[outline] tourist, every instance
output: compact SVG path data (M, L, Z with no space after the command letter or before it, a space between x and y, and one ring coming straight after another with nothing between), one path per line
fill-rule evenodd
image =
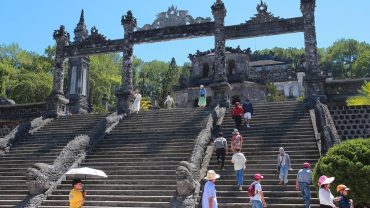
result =
M234 119L235 123L237 129L240 129L242 121L243 111L243 109L240 103L236 101L235 106L232 112L232 118Z
M224 166L225 155L229 154L228 153L228 151L227 140L223 137L223 133L221 132L220 132L214 142L214 145L216 150L216 154L217 160L220 165L220 170L223 170Z
M164 102L165 107L168 109L172 108L172 105L173 107L175 103L173 98L170 96L170 92L168 92L167 95L166 100Z
M290 159L289 155L285 152L283 147L280 147L279 149L279 153L277 159L277 169L279 172L279 176L280 182L279 180L279 185L283 185L286 186L288 182L288 170L292 170L291 167Z
M250 121L252 117L253 113L253 108L252 103L248 100L250 99L246 99L243 103L242 107L244 111L244 117L243 115L245 122L244 120L244 125L247 125L247 128L250 128Z
M334 180L336 178L332 177L329 178L324 175L319 178L318 185L320 187L319 192L319 196L320 208L335 208L336 206L334 203L335 199L333 195L331 194L330 189L330 185Z
M252 196L250 196L250 200L252 207L253 208L260 208L267 207L267 206L262 189L261 184L260 184L262 179L265 178L260 174L258 173L254 175L255 180L250 186L254 186L254 192ZM252 187L250 187L248 189L248 193L251 188Z
M243 181L243 177L245 168L245 164L247 160L244 155L245 154L241 153L240 149L237 148L235 153L233 154L231 162L234 164L234 168L236 176L237 184L237 188L238 186L239 191L242 191Z
M206 88L205 90L204 85L200 85L199 95L198 106L200 107L204 107L202 108L206 107L207 102L206 101Z
M82 208L83 205L85 201L85 198L86 194L83 189L83 185L81 180L79 179L74 179L72 182L72 187L73 187L69 194L69 204L70 202L69 208Z
M135 90L133 93L133 95L135 98L135 99L132 105L131 104L130 113L135 113L137 114L140 110L140 105L142 97L140 93L139 94L139 90Z
M310 184L312 180L312 171L308 168L310 168L310 164L307 162L306 161L303 165L303 169L300 169L297 174L296 185L296 190L298 191L300 190L305 204L305 208L310 208L310 200L311 196L310 189Z
M339 194L338 201L339 199L339 208L353 208L353 200L348 198L348 192L351 189L341 183L340 185L338 185L336 189Z
M238 129L234 129L234 131L232 133L231 142L230 140L231 146L231 150L233 154L236 153L236 149L240 149L240 150L242 149L243 139L242 135L239 133Z
M215 171L211 170L210 169L207 173L207 175L205 178L207 181L204 186L204 188L202 196L202 208L217 208L218 206L217 201L216 190L215 185L216 179L220 178L220 175L216 174Z

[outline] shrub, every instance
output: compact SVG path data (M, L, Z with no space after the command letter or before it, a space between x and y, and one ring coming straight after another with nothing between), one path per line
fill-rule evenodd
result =
M340 144L336 145L329 150L326 156L322 157L316 165L314 170L313 183L318 189L317 184L318 179L321 175L325 175L328 177L335 177L334 181L331 185L331 190L334 196L336 193L336 186L340 184L344 184L351 188L350 196L354 201L356 207L364 207L364 205L370 203L370 196L369 192L370 182L370 138L366 139L357 139L349 140Z

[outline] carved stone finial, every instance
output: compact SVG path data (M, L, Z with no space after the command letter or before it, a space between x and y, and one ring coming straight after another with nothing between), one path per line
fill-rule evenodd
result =
M84 23L85 22L84 17L84 10L83 9L81 10L80 21L78 22L82 23L83 22Z
M190 15L189 15L187 10L179 10L174 5L170 6L166 12L162 12L158 14L156 18L152 24L147 24L142 27L143 28L139 28L136 30L148 30L161 28L168 27L184 25L195 24L203 23L212 21L211 20L211 18L204 18L200 17L194 18Z
M250 20L246 21L247 24L257 24L269 22L279 20L281 19L279 17L275 17L274 15L267 11L268 7L268 5L264 2L261 0L259 4L256 6L257 14L256 13L254 18L253 16Z
M64 30L66 29L65 28L62 24L58 30L54 30L53 37L57 42L59 40L64 41L64 42L66 45L69 41L70 36L68 32Z
M82 8L81 12L80 19L75 29L74 30L75 37L74 38L75 42L81 42L88 37L88 31L85 23L84 16L84 11Z
M123 15L121 19L121 23L122 25L126 25L130 24L135 27L136 27L137 23L137 21L135 17L133 17L133 14L131 10L129 10L126 15Z

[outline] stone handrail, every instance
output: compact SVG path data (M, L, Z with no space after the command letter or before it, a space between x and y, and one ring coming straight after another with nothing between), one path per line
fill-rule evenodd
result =
M174 195L171 200L171 208L192 208L196 207L197 198L199 194L200 190L200 183L207 170L203 167L207 167L211 156L213 152L213 146L209 144L211 144L213 136L217 133L222 123L225 113L226 109L224 108L216 107L208 117L207 122L204 127L198 135L194 145L192 153L188 161L181 161L178 165L176 169L176 191Z
M0 156L5 154L5 153L10 151L11 147L18 143L20 139L26 137L30 134L34 133L44 126L52 121L54 119L48 118L47 118L40 117L36 118L31 121L26 121L16 126L9 134L2 138L0 138Z
M43 163L35 163L32 168L28 168L26 172L27 184L29 191L28 196L16 206L19 208L31 208L36 207L42 203L42 201L56 189L58 184L65 179L65 174L69 169L77 167L83 162L86 157L102 140L123 118L123 115L118 115L113 113L98 122L93 130L87 135L80 135L76 137L66 145L54 162L50 165Z
M334 123L327 105L323 104L318 100L317 99L315 103L311 108L310 113L311 119L313 122L315 133L316 138L318 145L320 155L325 155L328 150L335 144L337 144L341 142L340 138L335 127Z

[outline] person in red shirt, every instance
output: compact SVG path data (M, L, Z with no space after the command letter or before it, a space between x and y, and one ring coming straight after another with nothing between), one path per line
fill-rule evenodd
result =
M241 126L243 113L244 111L240 103L236 101L235 106L232 112L232 116L235 121L236 128L239 129L240 129Z

